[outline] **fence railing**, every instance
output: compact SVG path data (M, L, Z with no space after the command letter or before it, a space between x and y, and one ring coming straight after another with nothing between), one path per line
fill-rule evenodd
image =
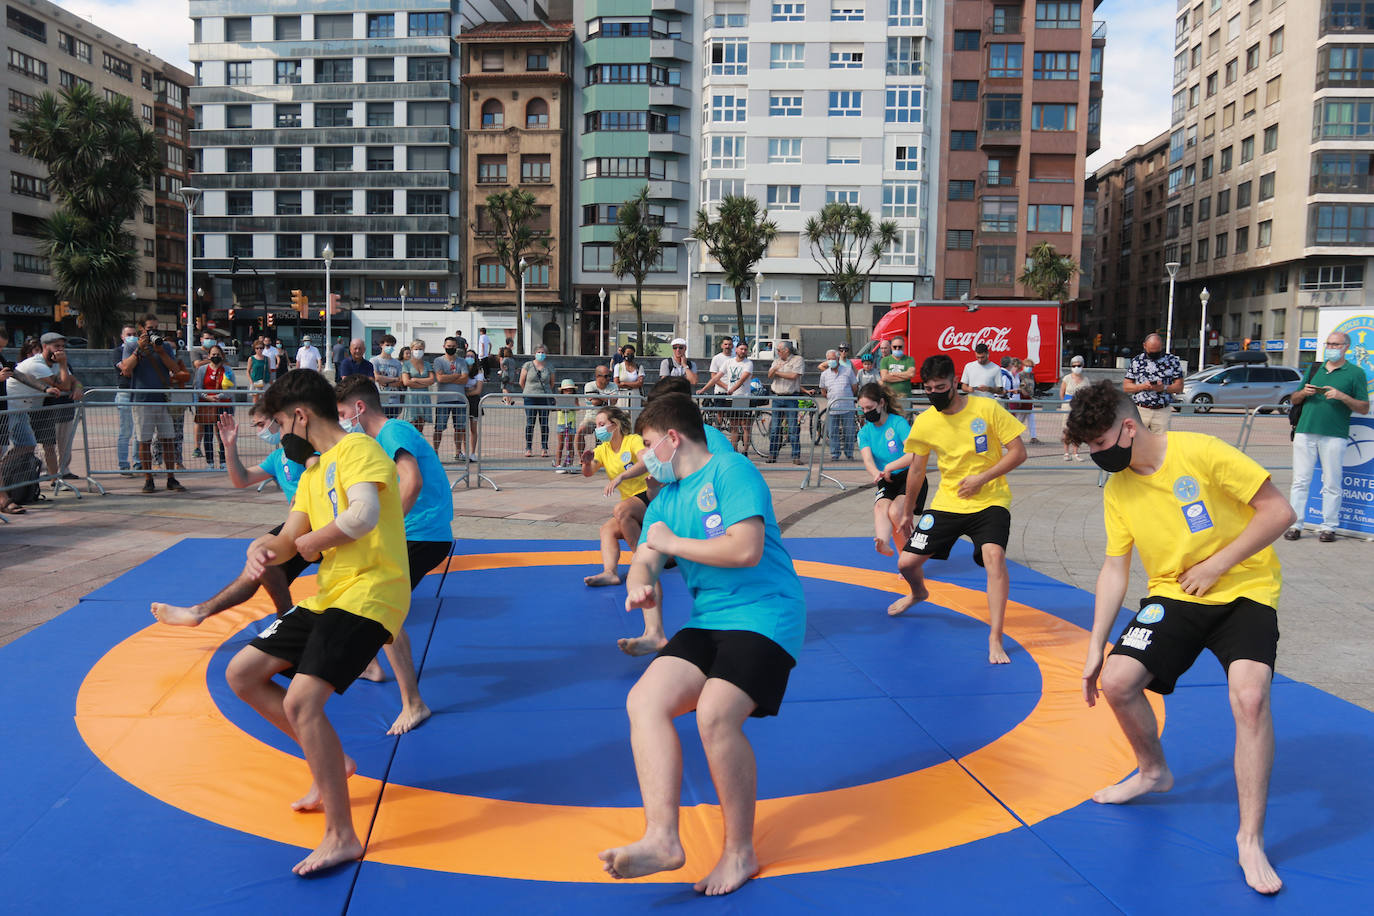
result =
M10 407L0 414L0 484L7 490L36 485L51 484L51 492L71 491L80 499L82 494L72 481L85 480L89 489L104 490L90 477L81 463L72 468L74 440L81 426L79 403L44 406L40 403L32 406ZM24 458L36 454L36 463Z

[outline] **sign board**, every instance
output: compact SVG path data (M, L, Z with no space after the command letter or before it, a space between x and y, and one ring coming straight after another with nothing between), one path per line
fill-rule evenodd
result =
M19 316L53 317L53 307L49 305L18 303L0 304L0 314Z
M1281 352L1286 350L1286 340L1281 338L1279 339L1265 339L1263 349L1267 352Z
M1223 348L1224 352L1230 353L1233 352L1238 352L1241 348L1241 343L1238 341L1231 341L1229 340L1224 343Z
M1318 344L1318 338L1314 337L1301 337L1299 340L1299 350L1302 352L1313 352L1319 349Z
M1363 416L1351 415L1349 440L1343 454L1341 481L1342 502L1337 529L1349 534L1374 535L1374 418L1367 414ZM1321 309L1319 320L1322 340L1334 330L1347 335L1352 343L1346 358L1365 372L1367 393L1374 385L1374 312L1357 309L1330 309ZM1318 460L1309 490L1303 520L1314 525L1322 521L1322 469Z

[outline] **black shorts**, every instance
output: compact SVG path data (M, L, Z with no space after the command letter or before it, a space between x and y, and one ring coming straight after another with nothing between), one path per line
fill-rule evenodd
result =
M636 496L646 507L651 503L651 498L647 490L636 494Z
M658 654L659 657L678 657L695 664L708 678L718 678L740 687L757 705L750 716L765 717L777 714L787 686L791 669L795 666L795 659L774 641L756 632L745 630L714 630L688 627L679 631Z
M427 574L439 566L451 554L453 545L451 541L407 541L407 549L411 590L413 591Z
M1164 695L1172 693L1179 677L1191 667L1204 648L1211 650L1226 671L1234 660L1254 660L1274 668L1279 634L1276 609L1247 598L1239 598L1227 604L1213 605L1182 601L1165 597L1142 598L1140 612L1128 621L1111 653L1125 655L1139 660L1153 677L1148 689Z
M882 499L894 500L906 494L907 472L903 471L890 480L880 482L876 485L875 502ZM923 511L928 497L929 481L928 475L923 482L916 501L915 505L908 507L910 514L914 515Z
M314 564L310 561L305 560L298 552L278 567L285 576L288 584L294 582L306 568ZM284 523L272 528L269 534L275 536L280 534Z
M289 678L300 673L320 678L333 686L336 693L342 694L391 639L390 633L376 621L332 607L318 613L294 605L249 644L253 647L290 663L291 667L284 672Z
M974 545L974 560L980 566L984 565L981 549L984 544L994 544L1005 549L1009 541L1010 513L1005 507L991 506L973 513L960 513L938 510L926 510L917 521L910 542L904 547L904 551L941 560L947 559L954 544L961 536L968 536Z

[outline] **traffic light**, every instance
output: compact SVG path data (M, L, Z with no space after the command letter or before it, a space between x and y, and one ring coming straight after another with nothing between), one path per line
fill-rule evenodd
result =
M274 315L269 311L266 318L266 324L270 327L275 325Z
M299 313L302 318L307 317L309 305L307 296L302 290L298 289L291 290L291 297L293 308Z
M1099 349L1102 344L1102 333L1096 333L1094 339L1094 349Z
M183 305L180 310L180 319L183 324L187 321L188 315L187 309L185 305Z
M235 317L235 309L231 308L227 311L228 319L232 321Z
M69 313L69 300L62 300L56 304L54 312L56 321L61 321L67 317Z
M331 293L329 297L329 310L330 314L338 314L341 310L341 297L339 293Z

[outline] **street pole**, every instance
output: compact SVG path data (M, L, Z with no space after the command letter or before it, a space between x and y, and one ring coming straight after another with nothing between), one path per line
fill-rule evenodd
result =
M755 334L754 339L756 344L761 338L760 316L761 296L761 284L764 278L761 272L756 272L755 277L755 323L754 328Z
M776 355L777 340L780 336L778 330L778 323L779 293L775 288L772 293L773 311L773 322L772 329L774 340L773 347L773 351Z
M1172 331L1174 304L1175 281L1176 273L1182 264L1172 261L1165 264L1169 277L1169 296L1164 353L1172 353Z
M326 326L324 346L325 350L324 356L326 373L331 373L334 369L332 357L332 306L331 283L331 267L335 252L331 244L327 243L321 254L325 263L326 283L325 310L326 319Z
M525 330L525 287L526 259L522 257L519 262L519 323L517 337L517 347L522 349Z
M187 352L189 353L193 345L194 337L193 235L193 212L196 204L203 193L201 189L184 185L178 192L186 204L187 224L187 258L186 262L187 320Z
M595 355L599 356L603 354L603 348L606 342L606 310L607 292L603 287L599 289L600 311L600 332L598 340L597 349Z
M1200 294L1200 299L1202 312L1201 317L1200 344L1198 367L1198 372L1205 368L1205 361L1207 330L1207 311L1210 295L1208 290L1205 286Z
M404 338L405 318L405 302L407 291L407 287L403 284L399 289L400 305L400 328L402 332L398 341L397 354L401 346L405 344Z
M686 305L686 312L684 332L681 336L688 341L688 352L691 352L690 332L692 327L691 320L692 294L692 277L695 265L695 255L696 246L701 240L691 236L684 238L684 245L688 260L687 266Z

